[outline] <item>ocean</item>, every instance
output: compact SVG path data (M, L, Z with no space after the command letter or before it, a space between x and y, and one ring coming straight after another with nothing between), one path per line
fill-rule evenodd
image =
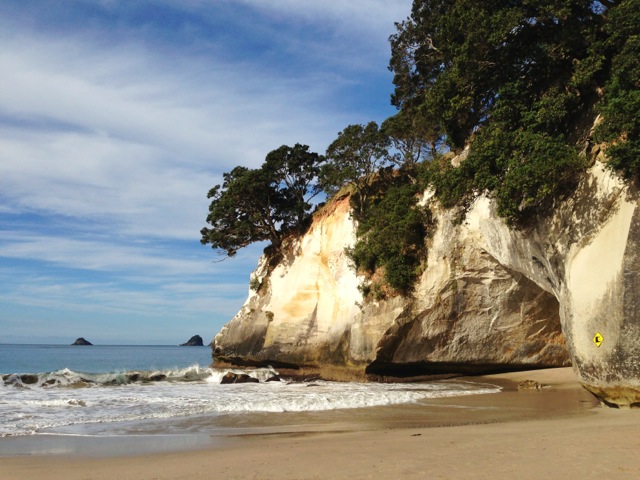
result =
M294 418L296 423L313 422L322 412L335 411L355 412L359 409L391 405L412 404L430 399L500 392L500 387L454 380L420 383L387 384L371 383L339 383L320 381L302 383L266 382L278 372L271 368L244 370L210 368L211 352L209 347L18 345L0 344L0 437L14 437L38 435L104 436L203 433L209 435L229 435L293 422L285 416L292 412L303 413ZM223 385L220 380L229 371L248 374L258 379L259 383Z

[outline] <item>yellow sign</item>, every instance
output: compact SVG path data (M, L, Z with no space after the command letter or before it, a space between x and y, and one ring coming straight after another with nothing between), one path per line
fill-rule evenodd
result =
M600 346L603 342L604 339L600 333L596 333L593 339L593 341L597 347L601 347Z

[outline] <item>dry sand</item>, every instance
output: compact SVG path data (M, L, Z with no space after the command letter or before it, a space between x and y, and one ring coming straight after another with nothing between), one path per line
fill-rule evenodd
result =
M503 393L431 401L426 405L376 411L389 413L387 418L376 417L367 422L357 422L362 428L351 425L339 432L306 432L256 435L228 438L204 449L140 455L91 457L74 455L26 455L0 458L0 479L96 480L157 479L476 479L640 479L640 411L607 409L598 406L591 396L578 385L570 368L498 375L475 380L499 383L506 388ZM518 390L515 385L520 380L528 380L529 389ZM536 390L536 383L547 386Z

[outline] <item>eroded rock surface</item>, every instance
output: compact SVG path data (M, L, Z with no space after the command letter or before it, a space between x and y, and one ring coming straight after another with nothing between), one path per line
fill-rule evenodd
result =
M436 220L434 233L428 240L428 264L411 297L364 302L358 286L363 279L357 277L344 250L354 242L354 226L349 215L348 198L340 199L316 218L309 232L291 246L289 255L273 267L263 258L254 274L253 286L260 284L239 312L213 340L214 358L225 363L344 368L363 373L395 376L458 372L471 373L572 364L582 384L608 403L625 406L640 402L640 262L640 219L637 189L626 184L597 161L572 197L557 205L554 214L523 231L510 228L497 216L491 199L479 197L461 222L459 212L443 209L425 193L425 200ZM598 333L603 342L593 342Z

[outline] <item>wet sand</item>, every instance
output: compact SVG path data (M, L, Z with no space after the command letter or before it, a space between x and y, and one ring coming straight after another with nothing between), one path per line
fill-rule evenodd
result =
M593 397L578 385L570 368L512 373L468 380L502 385L503 393L431 400L416 404L359 410L277 416L270 415L250 425L241 436L201 434L169 436L117 437L97 439L40 436L0 440L0 479L22 479L45 478L52 480L97 479L178 479L207 478L234 479L356 479L374 478L395 479L524 479L575 478L640 479L640 411L601 408ZM517 381L530 380L524 389L518 389Z

